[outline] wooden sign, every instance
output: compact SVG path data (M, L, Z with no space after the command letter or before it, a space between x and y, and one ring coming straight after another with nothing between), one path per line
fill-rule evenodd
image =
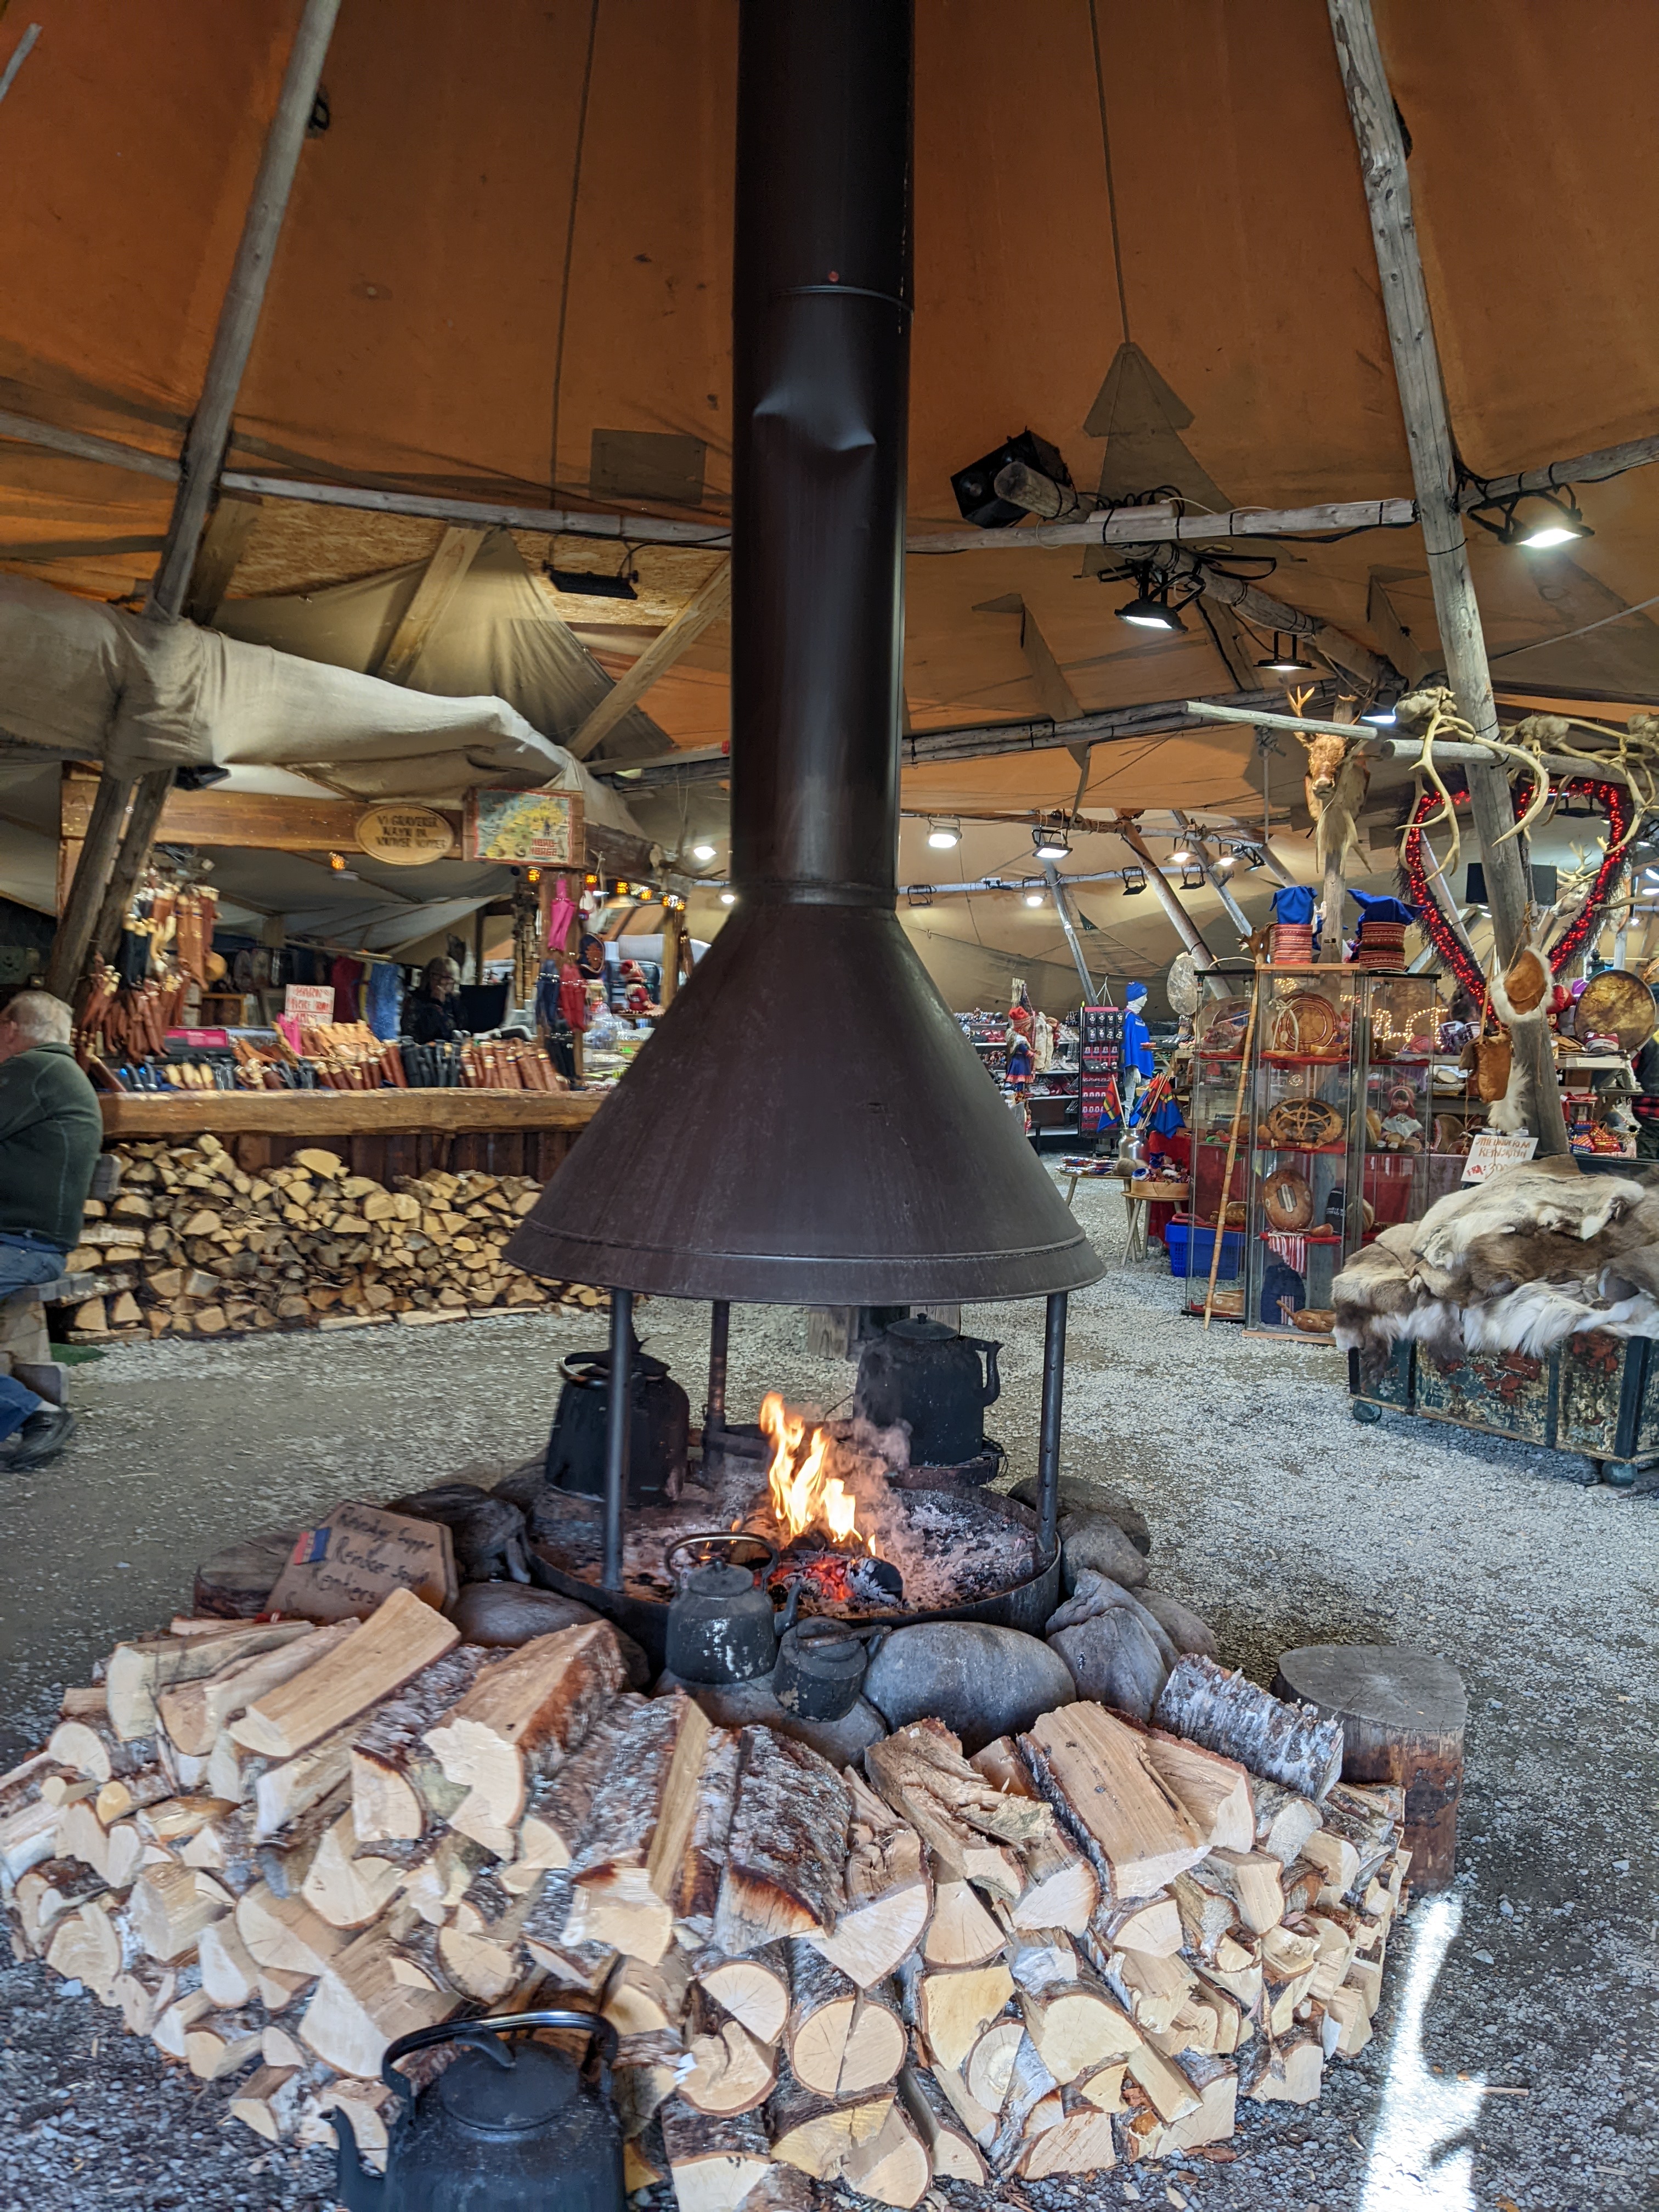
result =
M356 840L360 849L368 856L393 866L419 866L447 857L455 850L455 837L448 822L434 810L421 805L402 804L370 806L361 815L356 828Z
M315 1026L331 1024L335 1017L335 993L331 986L289 984L285 988L283 1013L285 1017L305 1026Z
M450 1531L445 1525L390 1513L360 1502L340 1504L321 1524L301 1531L282 1574L266 1601L266 1610L323 1621L368 1617L395 1590L406 1589L438 1610L454 1601L458 1591Z
M470 791L466 795L464 833L465 858L519 865L580 866L585 855L582 793L576 791L518 791L485 788Z

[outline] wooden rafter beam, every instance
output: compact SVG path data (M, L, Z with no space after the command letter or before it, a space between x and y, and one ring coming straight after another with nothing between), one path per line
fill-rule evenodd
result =
M576 759L587 758L650 689L709 627L729 613L731 588L730 561L723 557L705 581L589 714L565 746Z
M390 683L406 684L415 665L435 627L453 601L488 533L483 528L447 526L427 563L411 599L372 673Z

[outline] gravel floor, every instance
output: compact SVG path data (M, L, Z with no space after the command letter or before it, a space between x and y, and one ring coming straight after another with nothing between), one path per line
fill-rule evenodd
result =
M1279 1650L1319 1640L1414 1641L1445 1653L1463 1673L1472 1706L1460 1881L1449 1899L1419 1906L1391 1957L1376 2039L1358 2063L1334 2067L1317 2108L1247 2107L1235 2155L1025 2192L1045 2212L1139 2202L1239 2212L1613 2212L1659 2204L1659 1917L1655 1907L1654 1642L1659 1509L1651 1497L1581 1487L1583 1463L1423 1423L1353 1424L1334 1353L1201 1328L1179 1313L1170 1278L1158 1261L1114 1272L1072 1305L1065 1464L1111 1479L1139 1499L1152 1524L1154 1577L1215 1624L1225 1656L1265 1681ZM386 1496L468 1466L506 1468L544 1437L563 1351L599 1339L594 1321L562 1313L458 1326L124 1349L76 1378L82 1433L56 1468L9 1481L0 1499L5 1588L0 1759L37 1741L60 1696L120 1634L155 1626L187 1599L194 1560L247 1529L325 1507L343 1495ZM0 1972L0 2212L115 2207L309 2211L331 2202L323 2155L270 2152L224 2115L224 2092L182 2078L107 2013L34 1967ZM732 1404L747 1411L770 1384L833 1405L851 1386L850 1367L807 1358L799 1316L756 1308L733 1314ZM1018 1474L1033 1472L1042 1308L981 1308L964 1324L1006 1340L1004 1399L994 1420ZM705 1316L659 1303L641 1316L651 1347L670 1358L698 1404ZM1122 1211L1114 1190L1080 1186L1078 1210L1115 1264Z

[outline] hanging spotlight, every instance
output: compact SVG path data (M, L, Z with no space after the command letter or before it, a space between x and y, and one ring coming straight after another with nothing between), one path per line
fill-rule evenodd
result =
M1185 633L1186 627L1169 601L1169 583L1154 585L1150 576L1143 580L1142 588L1135 599L1115 610L1117 617L1134 626L1165 633Z
M946 850L955 848L960 842L961 832L959 823L947 820L934 820L930 822L927 836L928 847L937 850Z
M723 891L720 894L720 904L730 907L735 903L737 896L734 891L728 890Z
M1553 489L1524 490L1507 498L1486 498L1468 508L1471 519L1506 544L1529 550L1550 550L1595 534L1585 523L1570 485ZM1517 509L1528 503L1544 510L1530 521L1521 520Z
M1181 880L1181 888L1187 890L1195 890L1205 887L1207 879L1201 868L1194 867L1183 870Z
M1198 858L1197 854L1189 848L1183 848L1174 850L1170 857L1173 864L1185 867L1190 866Z
M1255 662L1258 668L1278 673L1310 676L1317 673L1310 663L1300 656L1293 635L1288 650L1283 646L1280 634L1275 630L1271 653Z
M1231 852L1224 852L1218 855L1214 864L1218 869L1230 869L1237 864L1237 854Z
M716 858L716 848L711 843L703 842L692 846L691 850L691 856L701 863L707 863Z
M1072 850L1068 836L1065 831L1039 828L1033 831L1034 849L1037 859L1043 860L1057 860L1068 856Z
M1122 880L1123 893L1127 896L1134 896L1145 892L1148 887L1147 878L1143 868L1133 867L1124 870Z
M1384 690L1358 717L1361 721L1376 727L1393 727L1397 722L1398 690Z
M1028 908L1041 908L1045 902L1045 894L1035 890L1024 894L1024 902Z

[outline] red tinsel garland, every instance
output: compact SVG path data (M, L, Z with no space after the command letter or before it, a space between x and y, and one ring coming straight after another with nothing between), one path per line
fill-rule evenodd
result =
M1598 804L1608 822L1607 846L1583 907L1547 957L1553 975L1558 975L1581 952L1595 931L1626 867L1629 855L1626 838L1635 818L1635 803L1627 787L1588 776L1565 778L1555 786L1556 795L1587 794ZM1439 896L1423 856L1422 824L1439 805L1438 795L1425 792L1417 801L1403 842L1399 871L1401 895L1417 908L1421 927L1442 960L1471 994L1479 1000L1486 990L1486 981ZM1456 793L1455 804L1467 804L1467 793Z

